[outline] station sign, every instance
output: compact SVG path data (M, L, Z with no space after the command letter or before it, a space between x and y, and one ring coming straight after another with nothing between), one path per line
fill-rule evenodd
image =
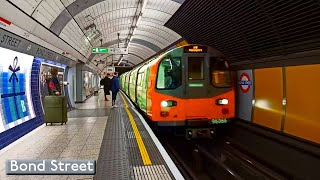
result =
M128 54L128 49L126 48L115 48L99 47L93 47L92 49L92 53L103 54L113 54L117 55Z
M124 54L128 54L128 52L127 48L109 48L109 54L116 54L120 55Z
M244 93L245 93L249 92L250 88L250 87L252 84L251 79L250 81L250 76L246 73L242 73L240 76L239 87L240 85L240 90Z
M92 53L108 53L109 51L109 49L105 47L95 47L93 48L92 49Z
M115 67L109 66L107 68L106 66L106 70L108 73L112 73L115 72Z

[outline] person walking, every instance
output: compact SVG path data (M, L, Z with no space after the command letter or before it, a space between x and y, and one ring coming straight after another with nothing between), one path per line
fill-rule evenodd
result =
M115 102L117 94L120 88L120 85L118 77L118 73L116 72L114 72L112 80L112 84L111 88L112 94L112 105L113 107L117 107L117 105L115 105Z
M104 89L105 101L110 101L107 99L107 95L110 95L110 92L112 84L112 80L110 79L110 75L108 72L106 77L105 75L105 78L103 80Z

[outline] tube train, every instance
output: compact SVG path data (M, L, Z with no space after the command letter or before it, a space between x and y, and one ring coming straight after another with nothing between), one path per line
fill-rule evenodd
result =
M121 89L148 117L152 121L158 126L199 126L223 123L227 123L229 119L234 117L235 111L235 94L228 62L226 58L218 51L208 46L198 45L188 45L173 49L147 61L143 64L120 76Z

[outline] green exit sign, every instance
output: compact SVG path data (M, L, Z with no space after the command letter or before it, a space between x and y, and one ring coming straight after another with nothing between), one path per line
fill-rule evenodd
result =
M96 48L92 48L92 53L108 53L108 48L102 47L94 47Z

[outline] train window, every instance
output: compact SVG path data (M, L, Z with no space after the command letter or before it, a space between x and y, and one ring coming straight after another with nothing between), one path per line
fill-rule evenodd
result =
M141 82L141 74L138 74L137 79L137 85L140 86Z
M202 57L189 57L188 60L188 79L191 80L200 80L204 79L204 58Z
M138 76L138 80L137 85L142 86L144 79L144 73L139 73Z
M162 60L159 65L157 77L157 83L156 87L159 89L174 89L180 86L181 84L182 79L181 78L181 59L180 57L178 58L167 57Z
M229 69L229 65L227 61L225 59L221 58L211 57L210 60L210 74L211 84L217 87L231 87L232 84L231 79L231 75Z

